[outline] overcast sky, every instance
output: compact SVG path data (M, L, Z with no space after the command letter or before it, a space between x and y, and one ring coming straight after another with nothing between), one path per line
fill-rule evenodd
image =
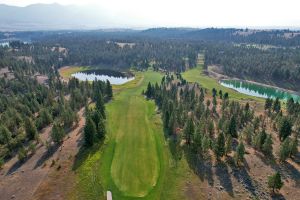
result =
M80 5L93 5L94 8L98 6L101 10L124 20L139 21L140 24L135 24L142 26L174 26L197 27L272 27L276 26L281 27L300 27L300 0L58 0L0 0L1 3L12 5L24 6L35 3L56 3L67 5L71 4Z

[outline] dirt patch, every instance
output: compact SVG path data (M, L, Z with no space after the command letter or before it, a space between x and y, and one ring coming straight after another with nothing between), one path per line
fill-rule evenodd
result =
M64 141L61 147L53 159L57 160L56 161L49 171L48 175L39 186L34 194L32 198L37 200L41 199L45 200L49 199L54 199L56 200L61 199L65 199L69 192L75 185L75 173L72 169L73 164L75 160L75 156L78 152L82 144L82 137L81 133L85 123L85 118L83 117L84 109L81 109L78 114L80 119L78 124L76 128L70 132Z
M72 188L74 173L71 169L76 155L81 145L81 135L82 129L85 123L85 118L83 117L84 109L82 109L78 112L79 118L79 123L66 137L61 147L53 148L52 151L48 151L44 145L39 144L35 154L28 159L25 163L21 164L18 161L17 156L13 158L5 164L0 176L0 200L15 199L25 200L40 199L65 199L65 195L67 195L67 191ZM43 130L39 137L44 144L46 140L49 140L50 134L52 127L50 126Z

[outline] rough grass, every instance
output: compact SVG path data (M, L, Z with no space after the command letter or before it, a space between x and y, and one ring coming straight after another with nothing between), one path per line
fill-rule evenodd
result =
M194 82L198 83L203 87L209 90L210 94L213 88L214 88L219 91L219 90L223 90L223 94L227 91L231 99L239 100L254 101L263 102L263 99L243 94L229 88L227 88L219 84L217 80L208 76L203 73L203 62L199 63L197 67L192 69L188 70L182 74L183 78L190 82Z
M60 76L64 78L70 78L72 74L76 73L77 72L83 71L89 69L89 67L83 66L74 66L70 67L64 67L60 69L59 70Z

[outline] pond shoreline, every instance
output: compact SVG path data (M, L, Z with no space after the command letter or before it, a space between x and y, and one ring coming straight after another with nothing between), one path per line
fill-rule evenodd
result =
M217 80L220 85L220 81L223 80L236 80L245 82L255 84L262 86L277 89L286 92L288 92L295 95L300 95L300 92L299 92L292 90L276 86L263 83L251 80L244 79L233 77L228 76L224 74L222 74L212 70L210 66L208 70L205 70L208 74L211 77L217 79ZM239 92L236 90L235 90L235 91Z

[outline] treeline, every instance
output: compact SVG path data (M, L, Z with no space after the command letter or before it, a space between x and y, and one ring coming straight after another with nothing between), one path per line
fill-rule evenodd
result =
M146 69L151 66L157 69L161 69L175 71L183 71L187 68L191 68L196 66L198 47L190 43L183 43L179 41L163 40L158 40L143 38L142 39L135 37L136 38L129 37L110 40L110 39L100 37L78 34L80 35L73 34L71 35L63 35L57 38L46 38L40 42L45 46L53 46L58 44L63 47L68 49L68 55L63 60L63 65L89 65L121 69L127 69L131 67L135 67L141 69Z

